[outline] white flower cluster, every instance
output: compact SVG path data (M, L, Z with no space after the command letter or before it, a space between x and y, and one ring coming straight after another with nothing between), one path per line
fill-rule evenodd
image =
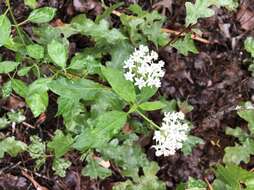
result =
M129 59L124 62L125 76L126 80L132 81L140 89L147 86L150 87L155 87L159 88L161 85L161 78L164 76L165 72L163 69L164 65L164 61L158 61L158 55L154 50L150 51L148 47L143 45L140 45L138 49L137 47L134 52L130 55Z
M173 155L175 154L176 150L181 149L184 142L185 141L186 141L188 137L188 133L190 129L188 124L184 117L184 113L180 112L167 112L169 113L165 113L163 120L161 129L157 131L155 131L153 139L156 141L156 145L151 146L156 149L156 156L160 156L162 155L166 156Z

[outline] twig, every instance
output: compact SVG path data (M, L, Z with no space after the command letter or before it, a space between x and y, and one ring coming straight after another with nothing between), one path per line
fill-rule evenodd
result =
M24 176L31 181L31 182L35 188L37 190L48 190L48 188L42 186L36 181L35 181L33 177L28 174L28 173L23 170L21 172L23 176Z
M183 33L179 31L177 31L170 29L165 28L161 28L161 31L167 33L178 36L178 35L183 36L187 35L186 34L185 32ZM206 39L205 39L201 37L196 34L192 34L191 37L194 40L207 44L211 44L211 42ZM115 10L113 10L112 13L113 14L120 17L122 13L119 12Z
M213 190L213 187L212 186L207 179L206 177L205 179L204 179L208 186L208 190Z

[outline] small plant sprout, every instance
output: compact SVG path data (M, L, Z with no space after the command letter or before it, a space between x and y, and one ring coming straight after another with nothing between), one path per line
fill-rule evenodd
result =
M161 60L158 60L158 55L155 51L151 50L146 46L142 45L140 45L130 56L124 63L125 74L124 75L127 81L128 80L134 82L134 83L140 90L144 87L154 87L159 88L161 85L161 78L164 76L165 72L163 69L165 63Z
M190 128L187 122L184 117L184 113L180 112L165 112L162 124L162 127L158 130L154 132L154 136L153 139L155 140L156 144L152 146L156 151L156 156L165 156L174 155L176 151L177 150L182 148L183 144L187 139Z

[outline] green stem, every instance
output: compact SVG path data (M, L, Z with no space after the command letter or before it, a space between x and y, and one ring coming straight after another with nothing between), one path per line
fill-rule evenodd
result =
M17 25L17 27L27 23L28 21L29 20L25 20L21 22L16 25L13 25L16 27Z
M144 118L147 122L151 124L151 127L152 125L154 129L156 129L160 130L160 127L147 117L141 112L138 110L136 110L137 113Z
M19 35L21 39L23 44L26 45L21 33L20 28L19 29L18 24L14 16L12 9L11 10L10 0L7 0L5 1L8 8L13 21L17 30L18 34Z

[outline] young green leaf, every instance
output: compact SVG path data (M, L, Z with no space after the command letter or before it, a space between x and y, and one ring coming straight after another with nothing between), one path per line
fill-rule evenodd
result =
M21 62L7 61L2 61L4 62L0 62L0 74L4 73L6 74L15 70L20 63Z
M68 56L68 51L64 44L56 40L52 40L50 44L48 44L47 49L48 49L48 53L50 57L54 63L55 64L60 67L64 69L66 67L66 63Z
M9 97L11 95L12 91L12 83L10 79L8 82L4 83L4 84L1 90L2 94L2 97L5 98Z
M27 146L26 144L20 141L14 139L16 138L12 136L13 137L8 137L0 141L0 158L2 158L4 157L4 153L7 153L13 157L15 157L20 153L26 150Z
M76 141L73 146L76 150L84 151L90 148L97 148L101 146L105 143L106 143L117 134L119 133L119 132L126 122L127 118L127 113L118 111L110 111L112 112L107 112L99 116L96 120L96 125L92 128L87 128L79 135L77 137Z
M27 94L28 88L24 82L20 80L16 79L12 79L11 81L12 83L12 87L15 92L22 97L25 98Z
M191 34L187 34L189 35L184 35L186 36L182 39L177 40L177 41L170 45L175 48L180 52L178 53L180 53L186 56L187 56L189 52L196 53L198 53L198 51L195 46L193 39L191 38Z
M54 17L56 13L56 9L51 7L42 7L44 8L39 8L32 11L29 16L28 19L30 22L39 24L41 23L45 23L51 21Z
M46 162L46 157L45 153L46 149L46 145L45 142L42 142L41 138L40 138L37 136L31 136L30 139L31 143L28 147L28 151L30 156L34 159L35 159L36 164L35 168L38 169Z
M193 148L199 144L203 144L205 142L200 138L195 136L189 135L187 139L184 143L182 148L181 149L181 150L185 156L188 155L192 153Z
M84 176L88 176L93 179L105 179L107 177L111 176L112 174L111 170L103 167L97 162L99 161L95 159L92 154L89 154L86 160L87 161L87 165L83 168L81 174Z
M29 8L35 9L37 5L37 0L24 0L25 5L31 7Z
M244 46L246 51L251 54L251 55L254 59L254 38L252 37L247 37L244 42Z
M136 95L135 91L134 86L131 82L126 80L124 77L122 72L116 69L106 67L102 67L102 72L105 77L113 89L121 98L130 103L134 103L136 100Z
M20 123L24 121L25 121L26 117L20 112L8 112L7 115L10 122Z
M60 130L56 130L55 135L52 140L52 141L47 144L48 148L52 150L54 150L54 154L56 158L58 158L62 157L65 153L69 151L74 141L70 134L64 135L62 131Z
M0 120L0 130L3 129L5 129L11 122L5 117L1 117Z
M195 4L194 4L190 2L186 2L185 4L186 8L186 16L187 14L185 21L186 26L192 25L197 23L197 22L199 18L203 18L210 17L214 15L214 11L213 10L209 8L212 4L209 0L196 0Z
M9 39L11 32L11 24L7 16L5 15L1 15L0 18L0 35L1 33L0 42L0 47L6 43Z
M35 59L42 59L44 56L44 48L41 46L37 44L34 44L26 46L26 49L29 56Z
M19 75L17 76L26 76L28 73L32 68L31 66L27 67L24 67L19 70L17 74Z
M53 164L52 168L56 176L57 175L61 177L65 177L66 173L66 170L71 166L71 162L68 160L67 160L60 158L55 158L53 162Z
M167 104L162 103L164 102L159 101L155 101L153 102L145 102L139 105L140 108L145 111L152 111L161 109L167 106L165 105Z

